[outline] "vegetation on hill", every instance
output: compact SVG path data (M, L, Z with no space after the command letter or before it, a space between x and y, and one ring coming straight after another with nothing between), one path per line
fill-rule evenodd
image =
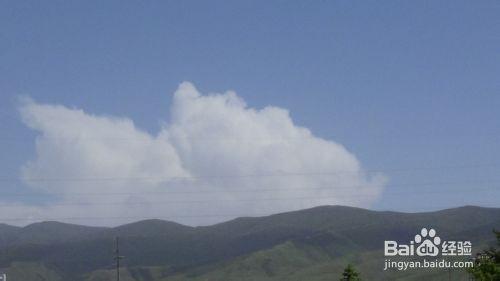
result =
M342 279L341 277L340 281L361 281L359 274L350 263L344 270L342 274Z
M113 266L114 236L120 236L120 252L127 257L123 261L123 280L146 281L188 281L223 280L254 281L302 280L315 281L338 280L346 264L353 264L363 276L370 276L370 280L416 280L421 277L430 280L440 280L448 272L433 271L383 272L383 240L409 241L422 226L432 226L448 238L472 240L473 245L487 245L492 242L490 229L500 226L500 209L471 207L465 207L436 212L410 214L393 212L380 212L342 206L326 206L257 218L241 218L211 226L191 227L158 220L148 220L112 228L94 228L56 223L40 223L36 228L44 227L58 239L50 238L45 234L33 231L34 227L10 228L4 233L0 226L0 237L10 231L17 232L16 236L24 239L8 238L10 242L0 247L0 266L12 271L13 277L17 274L12 268L26 267L26 272L37 272L39 276L55 274L62 280L110 280L114 273ZM467 274L458 272L453 272L456 281ZM21 281L40 280L22 276ZM76 235L78 229L85 235Z
M491 247L490 249L477 253L476 258L476 266L468 271L474 276L475 280L482 281L500 281L500 248L498 249ZM500 231L494 231L497 241L498 246L500 246Z

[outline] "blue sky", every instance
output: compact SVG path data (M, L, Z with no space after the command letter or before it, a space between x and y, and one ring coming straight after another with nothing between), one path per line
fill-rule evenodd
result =
M382 195L371 207L377 209L420 211L468 204L498 206L500 202L500 150L498 146L500 139L500 60L498 51L500 46L500 1L167 1L1 1L0 6L0 139L0 175L5 178L19 177L20 167L35 155L34 142L36 133L22 123L17 109L19 96L29 96L38 102L84 109L87 113L128 117L141 129L155 135L168 118L173 93L181 81L192 81L203 93L233 90L251 107L260 108L271 105L288 109L295 124L309 128L315 135L344 145L362 164L365 169L382 171L389 179ZM5 180L1 188L7 192L29 188L22 182ZM39 198L26 197L21 200L38 202ZM400 192L408 192L413 195L394 195Z

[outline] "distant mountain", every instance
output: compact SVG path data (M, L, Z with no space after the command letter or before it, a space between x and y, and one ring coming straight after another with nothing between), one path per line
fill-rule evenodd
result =
M9 243L18 245L27 244L45 244L58 243L88 239L88 237L103 232L107 228L97 227L91 227L64 223L52 221L48 221L46 222L34 223L18 230L14 239Z
M21 228L0 224L0 267L4 267L11 277L19 276L18 280L30 281L42 276L50 276L44 280L113 280L113 267L114 236L120 236L121 252L124 256L122 280L148 281L195 280L336 280L347 261L356 264L362 273L371 275L368 280L389 280L419 278L439 280L444 272L382 272L383 256L381 252L384 240L409 241L423 227L432 227L448 239L471 240L476 250L492 242L494 238L491 232L493 228L500 228L500 209L469 206L435 212L415 213L383 212L342 206L325 206L262 217L245 217L210 226L192 227L161 220L147 220L112 228L90 227L52 222L37 223Z
M31 224L25 227L17 227L4 224L0 224L0 248L13 245L34 244L49 244L57 242L74 241L82 239L86 239L91 235L100 233L107 228L95 227L91 227L57 222L49 221L47 222L43 222Z
M173 222L165 221L157 219L153 219L149 220L145 220L116 227L109 230L105 233L109 235L120 236L132 236L147 237L154 236L171 235L175 236L179 235L183 235L189 232L193 231L194 228Z
M0 247L2 247L9 244L15 237L16 233L20 230L20 227L11 226L6 224L0 224Z

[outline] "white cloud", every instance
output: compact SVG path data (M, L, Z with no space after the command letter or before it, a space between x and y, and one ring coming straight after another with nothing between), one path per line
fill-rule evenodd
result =
M141 217L170 217L174 220L190 224L204 224L244 215L257 215L329 204L355 205L367 207L377 199L383 187L383 176L368 177L363 171L357 158L340 144L316 137L306 128L296 126L285 109L270 106L259 110L248 107L233 91L222 94L201 95L191 83L183 82L174 95L170 121L154 136L137 128L130 119L91 115L81 110L55 105L47 105L25 100L20 108L24 123L39 133L36 142L36 157L22 167L22 177L31 187L57 196L53 203L44 207L29 205L10 207L7 211L10 216L31 217L35 220L49 218L64 218L68 221L93 224L115 224ZM85 220L71 220L72 217L85 217Z

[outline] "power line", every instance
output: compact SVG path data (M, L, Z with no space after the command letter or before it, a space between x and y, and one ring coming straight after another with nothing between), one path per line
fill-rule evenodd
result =
M113 206L128 205L126 206L139 205L166 204L198 204L218 202L248 202L271 201L319 200L328 199L345 199L368 198L373 197L373 195L367 194L358 194L354 195L343 195L321 196L310 196L288 197L250 198L252 199L216 199L194 200L178 200L156 201L134 202L91 202L69 203L52 203L42 206ZM495 188L490 188L467 190L449 190L427 191L423 192L419 191L392 193L384 193L384 196L419 196L417 195L425 196L430 194L465 193L474 193L484 191L500 191L500 187L493 187ZM0 204L0 207L19 207L26 206L25 204Z
M241 142L243 141L256 142L254 141L277 142L288 142L295 141L314 140L319 138L315 136L310 136L308 137L287 137L269 138L247 137L215 137L211 138L209 137L183 137L165 138L165 140L179 140L202 141L210 142L227 141ZM162 138L159 138L152 135L146 135L142 138L138 137L134 138L124 137L108 136L110 137L103 136L99 137L81 136L70 136L66 137L60 136L55 136L37 135L43 139L54 140L66 140L70 141L83 140L108 140L117 141L148 142L152 140L162 140ZM0 138L0 140L20 140L33 141L33 138L15 137L11 137L5 136Z
M289 137L205 137L207 136L199 137L178 136L165 138L165 140L185 140L197 142L255 142L259 141L266 142L288 142L314 140L322 139L323 140L335 140L331 139L337 136L325 137L313 135L309 136ZM148 142L152 140L163 140L156 135L150 134L145 134L143 138L139 137L120 137L109 135L111 136L87 136L83 135L65 136L60 136L54 135L50 136L42 134L38 134L34 137L37 137L49 140L65 140L69 141L88 140L106 140L115 141L138 142ZM500 135L494 134L483 134L479 135L463 134L446 134L446 136L460 138L476 138L481 137L496 138L500 137ZM32 142L34 138L30 137L29 138L18 136L1 136L0 141L27 141ZM426 137L435 136L435 134L421 134L417 135L411 135L411 137ZM375 135L371 134L372 137L385 137L388 135ZM20 119L12 119L19 123L23 121Z
M247 188L237 187L209 189L200 188L202 185L197 184L198 189L176 190L147 191L129 192L50 192L46 193L32 192L20 192L14 193L4 192L0 192L0 196L21 196L25 197L34 196L51 196L55 195L66 196L105 196L128 195L159 194L193 194L216 193L250 193L257 192L278 191L282 190L284 191L305 190L309 191L326 190L343 190L361 188L365 188L367 185L319 186L301 186L295 187L291 186L283 187L269 187ZM474 185L493 184L500 183L500 180L471 180L469 181L452 181L434 182L412 183L404 183L385 186L388 187L394 188L403 187L412 187L452 185L461 185L465 184Z
M64 178L60 177L44 178L0 178L0 181L19 181L19 180L27 182L84 182L89 181L93 182L98 181L165 181L184 180L207 179L221 179L244 178L275 177L304 176L329 176L347 174L363 174L376 173L399 172L429 171L438 170L482 168L500 167L500 163L491 163L489 164L479 164L461 165L447 166L425 167L406 168L384 169L371 169L349 170L325 171L313 171L309 172L305 171L301 172L283 171L277 171L273 173L252 174L230 175L210 175L188 176L156 177L84 177Z

